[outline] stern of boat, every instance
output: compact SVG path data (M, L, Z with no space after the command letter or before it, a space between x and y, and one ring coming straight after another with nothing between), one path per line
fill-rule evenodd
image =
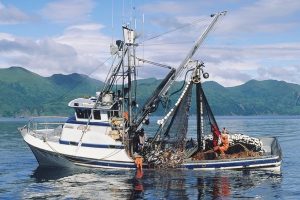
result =
M282 151L279 143L277 138L275 137L264 137L259 139L263 142L263 149L265 154L267 155L274 156L278 156L279 159L282 160Z

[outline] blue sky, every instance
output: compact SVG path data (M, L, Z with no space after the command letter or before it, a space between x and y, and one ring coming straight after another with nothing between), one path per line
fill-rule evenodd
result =
M226 10L228 14L221 18L200 49L194 57L204 62L207 70L211 75L209 80L214 80L225 86L233 86L241 84L251 79L263 80L274 79L300 84L300 0L271 0L243 1L233 0L207 1L201 0L169 1L155 0L151 1L141 0L116 0L112 1L104 0L62 0L58 1L36 0L21 1L17 0L0 0L0 68L6 68L12 66L20 66L44 76L60 73L67 74L75 72L89 75L103 81L109 69L109 62L101 64L110 57L109 46L112 41L121 38L121 25L135 18L137 22L137 31L140 35L139 40L142 47L138 53L139 57L177 67L201 32L210 20L210 14ZM146 66L138 73L142 79L150 77L161 78L165 71L153 66ZM159 34L163 36L150 40L146 40ZM179 29L168 34L162 34L174 29ZM143 14L145 21L143 26L142 21Z

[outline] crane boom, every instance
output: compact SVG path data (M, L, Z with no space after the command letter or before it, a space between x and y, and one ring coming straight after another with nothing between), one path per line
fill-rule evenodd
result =
M177 69L175 73L169 80L165 86L161 91L159 96L165 96L170 87L173 83L180 75L182 72L186 67L190 60L199 48L202 43L210 31L214 26L221 15L225 15L226 13L226 11L225 11L214 14L211 15L213 18L211 22L209 25L196 41L193 46L190 50L185 58L181 63Z
M176 79L183 71L185 69L191 58L195 53L198 49L201 44L206 37L209 32L217 21L219 17L219 16L224 15L226 14L226 11L221 12L210 16L214 18L213 19L209 25L202 34L196 41L184 60L182 62L176 70L173 67L170 72L156 89L154 93L152 94L151 98L147 101L143 107L142 111L135 121L136 121L135 126L136 127L132 127L132 132L134 132L136 128L140 126L143 121L149 114L155 110L160 99L165 96L167 92L173 83Z

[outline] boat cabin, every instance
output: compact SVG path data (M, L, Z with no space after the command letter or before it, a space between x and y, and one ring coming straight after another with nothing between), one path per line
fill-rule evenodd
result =
M79 98L75 99L70 102L69 102L68 106L74 108L76 121L83 122L87 122L90 117L90 122L107 122L111 120L113 118L119 118L120 115L117 103L109 103L105 102L94 108L94 106L96 102L96 98L95 97L91 97L89 98Z

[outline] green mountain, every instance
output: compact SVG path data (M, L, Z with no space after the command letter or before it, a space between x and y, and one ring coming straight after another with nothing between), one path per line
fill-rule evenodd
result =
M103 84L102 82L88 77L88 76L76 74L64 75L54 75L50 77L43 77L20 67L11 67L6 69L0 69L0 116L8 116L6 117L14 116L47 115L67 115L74 112L67 107L67 103L71 100L78 97L89 96L95 95L95 91L100 88Z
M56 74L49 77L43 77L20 67L12 67L5 69L0 69L0 116L4 116L8 117L15 116L48 115L68 115L74 112L67 106L68 102L75 98L87 96L94 96L96 92L103 86L103 82L96 80L84 75L74 73L68 75ZM300 85L279 81L271 80L261 81L251 80L242 85L233 87L224 87L217 83L210 81L204 82L203 87L209 102L215 115L300 115ZM138 80L137 85L138 89L137 96L137 100L140 109L161 81L153 78ZM181 92L178 92L170 98L169 104L173 106ZM183 82L176 82L173 89L170 93L175 91L182 86ZM155 114L164 114L164 109L160 108ZM196 104L192 104L191 111L195 113Z

